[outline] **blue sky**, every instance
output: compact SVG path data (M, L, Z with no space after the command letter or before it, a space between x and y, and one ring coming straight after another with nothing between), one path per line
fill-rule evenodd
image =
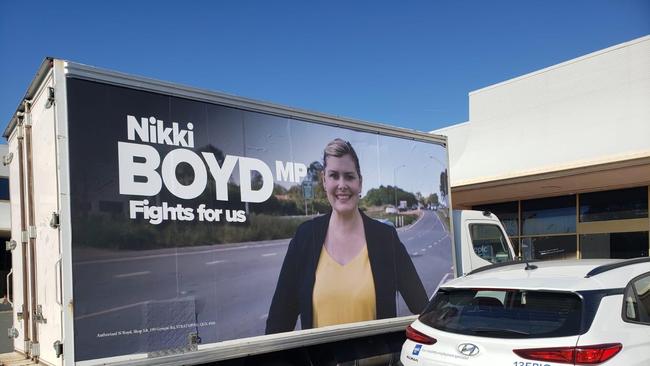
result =
M44 57L53 56L91 65L309 110L426 131L466 121L468 117L468 92L620 43L650 34L650 0L442 1L192 1L176 2L150 1L36 1L0 0L0 127L4 129Z

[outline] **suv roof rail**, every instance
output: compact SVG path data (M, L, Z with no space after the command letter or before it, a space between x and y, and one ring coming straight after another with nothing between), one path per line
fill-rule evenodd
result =
M534 266L530 266L529 263L540 261L538 260L513 260L509 261L503 262L489 265L475 269L465 275L470 275L474 274L488 270L520 264L527 264L526 269L534 269L538 267Z
M641 263L650 262L650 257L645 257L641 258L636 258L599 266L593 269L585 275L585 278L589 278L608 271L630 265Z

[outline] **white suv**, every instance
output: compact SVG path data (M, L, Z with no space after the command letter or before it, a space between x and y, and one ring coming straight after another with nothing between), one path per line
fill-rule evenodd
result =
M452 280L441 287L419 318L407 328L407 339L402 348L400 360L404 365L527 366L598 365L650 366L650 257L626 260L585 260L501 263L477 269L465 276Z

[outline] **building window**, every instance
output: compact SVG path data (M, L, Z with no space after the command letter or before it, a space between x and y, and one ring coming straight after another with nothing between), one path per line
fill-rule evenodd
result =
M525 259L552 260L555 259L576 259L576 235L562 235L558 236L549 236L529 237L521 239L521 256Z
M616 233L590 234L580 235L580 239L581 257L584 259L599 258L616 258L623 259L648 256L649 244L648 246L649 235L648 230L644 232L630 232Z
M502 223L509 237L515 237L519 235L518 222L518 204L517 200L512 202L508 202L475 206L472 207L473 210L484 211L488 211L496 215Z
M10 200L9 189L9 179L5 177L0 177L0 200Z
M644 218L648 217L648 187L638 187L634 188L580 194L580 222L585 222L630 219Z
M613 258L650 257L649 212L649 186L639 187L545 198L471 206L473 210L489 211L497 215L504 225L517 256L526 259Z
M522 235L542 235L551 234L576 233L576 195L556 197L537 199L522 201Z

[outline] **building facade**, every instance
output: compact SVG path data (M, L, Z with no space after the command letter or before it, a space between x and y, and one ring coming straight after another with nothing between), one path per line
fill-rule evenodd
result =
M448 136L450 148L452 207L488 210L497 214L507 227L508 232L521 257L535 259L580 258L627 258L649 255L650 248L648 207L650 196L650 36L646 36L469 93L469 121L431 132Z

